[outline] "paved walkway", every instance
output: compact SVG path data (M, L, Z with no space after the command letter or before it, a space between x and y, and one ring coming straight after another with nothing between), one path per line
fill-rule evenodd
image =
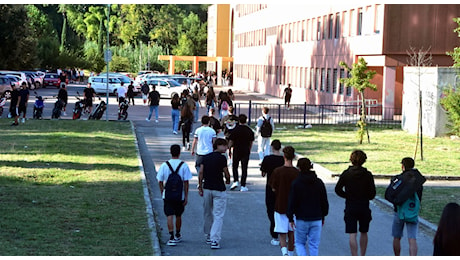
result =
M279 247L270 245L269 222L267 217L264 199L265 179L261 177L258 164L257 148L256 141L253 147L249 164L248 177L248 186L250 192L228 191L228 202L222 234L221 249L212 251L205 243L205 238L202 230L203 220L202 199L198 194L196 187L197 177L194 167L194 159L188 151L182 153L181 157L189 166L194 176L190 184L190 197L183 216L182 234L183 242L174 247L165 246L165 242L170 237L167 231L166 218L163 213L163 204L155 177L156 171L163 162L170 158L169 151L170 144L182 144L181 135L173 135L172 131L168 100L161 100L160 123L145 121L147 108L142 106L130 107L130 117L133 121L138 140L139 149L143 166L151 193L151 198L155 214L154 223L159 239L154 244L157 249L157 254L175 256L185 255L198 256L205 255L242 256L246 255L265 256L277 256L281 255ZM343 211L344 207L344 200L335 195L334 189L336 180L325 170L319 167L316 171L326 184L330 206L330 212L326 219L322 234L321 243L319 253L324 256L332 255L343 256L349 255L348 235L344 233ZM388 207L376 199L371 204L373 219L370 226L367 256L378 256L393 255L391 234L392 212ZM432 255L432 239L433 233L432 229L420 228L418 239L419 255ZM236 99L240 102L265 98L260 95L237 91ZM403 238L402 243L402 255L408 255L408 247L407 240ZM200 116L206 112L203 107L200 112ZM194 128L199 127L200 123L195 123ZM144 113L134 112L138 110Z

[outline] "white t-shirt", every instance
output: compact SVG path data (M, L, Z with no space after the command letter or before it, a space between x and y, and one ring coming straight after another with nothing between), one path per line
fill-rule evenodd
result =
M125 97L127 92L125 87L123 86L117 89L118 98L119 97Z
M157 173L157 179L160 183L162 180L165 186L170 174L172 174L172 173L165 161L160 167ZM181 177L183 181L187 181L192 179L192 174L190 171L189 167L185 161L178 172L179 176ZM175 171L182 160L180 159L170 159L169 162L174 171ZM162 197L164 200L165 196L165 192L163 189ZM185 197L184 190L182 193L182 199L186 198Z
M214 129L208 126L202 126L197 129L196 129L194 137L199 139L198 140L196 154L199 155L206 155L212 152L213 152L213 138L216 138L216 133Z

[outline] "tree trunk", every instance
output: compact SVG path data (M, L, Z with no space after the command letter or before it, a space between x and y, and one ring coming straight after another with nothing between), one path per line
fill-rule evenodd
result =
M61 42L59 50L61 54L65 49L66 34L67 20L65 13L63 13L63 24L61 34Z

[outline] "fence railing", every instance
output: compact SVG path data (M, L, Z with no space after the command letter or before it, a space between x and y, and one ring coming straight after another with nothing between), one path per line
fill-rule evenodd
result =
M262 114L262 107L269 107L269 113L274 120L275 124L293 124L300 125L304 127L308 125L349 124L356 124L360 117L361 108L359 104L339 105L341 104L328 105L296 104L291 104L288 110L284 104L257 103L250 101L247 103L235 103L235 114L246 114L248 117L248 125L255 124L257 120ZM401 125L401 109L386 108L385 110L382 106L377 104L367 108L367 122L369 126L380 127L382 128L393 127L397 125Z

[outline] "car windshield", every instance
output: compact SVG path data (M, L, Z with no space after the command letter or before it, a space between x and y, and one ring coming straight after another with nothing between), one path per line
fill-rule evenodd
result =
M56 78L59 76L56 74L47 74L46 73L45 78Z
M168 80L169 84L170 82L171 87L176 87L181 86L181 84L174 80Z

